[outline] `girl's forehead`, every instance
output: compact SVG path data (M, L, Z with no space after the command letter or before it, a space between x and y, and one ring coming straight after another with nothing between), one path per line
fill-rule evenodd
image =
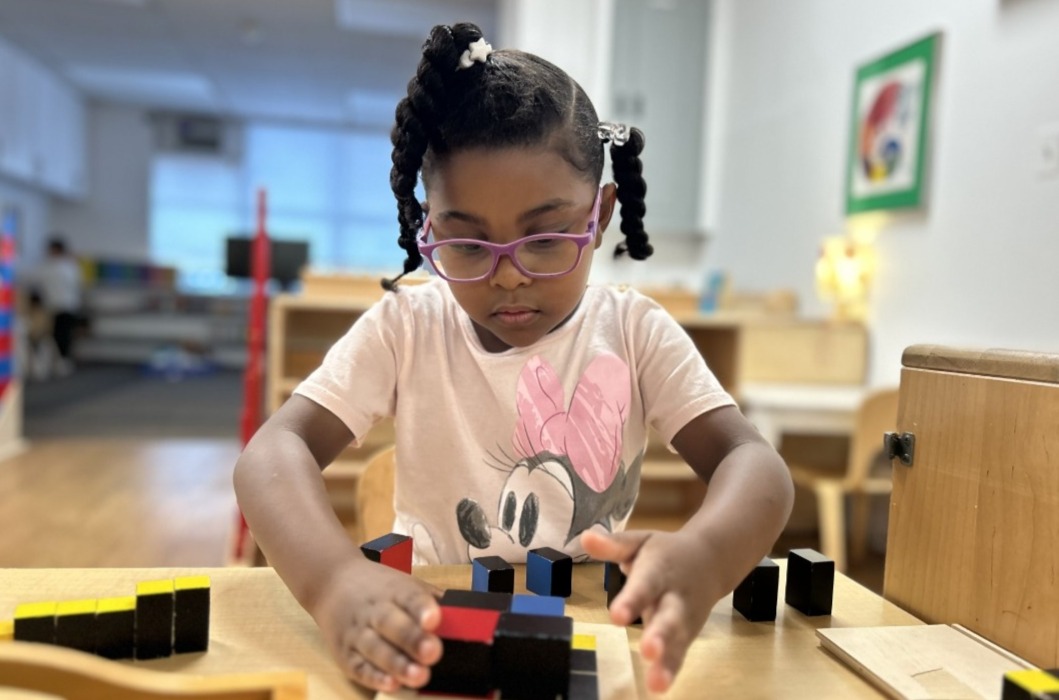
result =
M578 199L594 194L596 186L555 151L544 147L527 148L472 149L450 154L433 169L427 189L427 197L433 206L444 201L445 206L464 207L474 203L502 200L510 203L543 201L560 197Z

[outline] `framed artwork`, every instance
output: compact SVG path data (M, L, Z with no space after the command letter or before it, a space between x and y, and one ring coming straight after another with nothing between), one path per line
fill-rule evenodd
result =
M921 207L925 202L925 175L937 58L941 35L935 33L859 67L856 72L852 105L852 121L846 180L846 214L853 214L867 211Z

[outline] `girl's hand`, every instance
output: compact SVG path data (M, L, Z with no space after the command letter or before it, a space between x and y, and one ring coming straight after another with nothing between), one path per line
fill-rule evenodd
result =
M402 686L417 688L426 684L430 676L429 667L442 658L441 640L432 633L440 623L441 613L433 587L397 570L362 559L334 575L311 611L333 655L348 678L372 689L385 692L395 692Z
M580 539L585 552L593 558L618 563L627 577L625 585L610 607L611 618L617 624L626 626L642 616L645 626L640 643L641 655L648 663L646 678L647 688L654 693L668 690L682 665L688 649L706 622L710 611L726 592L710 584L719 578L711 575L711 560L703 543L682 532L629 531L607 535L588 529Z

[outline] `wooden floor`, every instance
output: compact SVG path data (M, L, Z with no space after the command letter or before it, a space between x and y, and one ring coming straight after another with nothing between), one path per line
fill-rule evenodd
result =
M225 439L114 439L71 438L42 440L31 444L29 451L0 463L0 494L5 494L0 507L0 567L103 567L220 566L225 563L227 543L237 514L231 479L239 448L238 441Z

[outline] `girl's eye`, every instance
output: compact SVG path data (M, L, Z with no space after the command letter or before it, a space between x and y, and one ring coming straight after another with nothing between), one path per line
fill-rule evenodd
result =
M463 255L472 255L480 253L484 250L483 246L477 244L463 243L451 243L446 246L451 252Z
M552 238L546 238L529 241L524 245L532 251L544 251L552 249L559 246L562 242L562 239Z

